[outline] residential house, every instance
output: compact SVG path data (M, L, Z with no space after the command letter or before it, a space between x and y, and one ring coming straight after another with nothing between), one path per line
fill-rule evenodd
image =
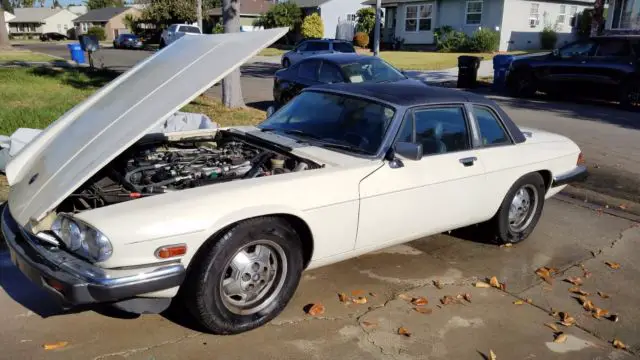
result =
M106 40L114 40L119 34L130 33L130 31L127 27L124 20L129 13L135 17L140 17L141 11L133 7L108 7L106 8L95 9L89 11L85 14L76 18L73 22L78 35L84 34L92 27L100 27L105 29Z
M9 26L8 21L16 17L11 13L6 11L2 11L4 12L4 18L6 26L7 32L9 32Z
M382 5L385 9L383 42L392 42L396 39L403 39L405 45L435 45L434 30L439 27L450 26L469 35L481 28L487 28L500 32L500 51L540 49L540 32L545 28L553 28L558 34L558 47L575 39L578 16L584 9L593 7L594 0L480 0L382 0ZM363 4L375 6L375 0L368 0Z
M302 8L304 15L309 15L313 13L318 13L323 20L324 28L324 38L334 38L346 40L353 40L356 18L356 14L359 9L366 7L362 4L362 0L283 0L293 2Z
M254 21L260 17L263 14L268 11L270 7L274 5L274 0L238 0L238 4L240 12L240 20L241 30L252 30ZM210 18L212 23L216 24L222 21L222 8L213 8L208 11L207 14Z
M607 18L605 22L605 28L608 33L625 33L640 34L640 1L636 0L610 0L607 14Z
M9 27L9 33L15 36L38 36L43 33L54 32L67 35L69 30L73 28L72 22L76 15L65 9L58 8L54 9L48 8L15 8L14 11L15 18L8 21Z

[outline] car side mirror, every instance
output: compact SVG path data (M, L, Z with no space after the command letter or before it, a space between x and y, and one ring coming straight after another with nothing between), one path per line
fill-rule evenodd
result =
M273 106L269 106L267 109L266 113L266 117L268 118L272 116L275 111L275 107Z
M419 144L407 142L397 142L395 145L395 153L407 159L417 161L422 159L423 153L423 149L422 144Z

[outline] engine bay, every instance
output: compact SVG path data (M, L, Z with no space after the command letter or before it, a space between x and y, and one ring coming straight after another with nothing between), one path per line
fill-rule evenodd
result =
M115 159L71 195L59 206L58 211L78 212L153 195L230 181L283 174L319 168L318 164L297 157L261 141L250 141L247 137L221 130L216 132L215 136L187 138L178 140L167 140L147 141L136 144Z

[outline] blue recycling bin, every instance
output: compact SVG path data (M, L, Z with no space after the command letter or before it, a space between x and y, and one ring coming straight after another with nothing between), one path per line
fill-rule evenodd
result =
M85 63L85 59L84 52L82 49L81 45L78 43L72 43L67 45L68 48L70 52L71 58L71 60L79 64L81 64Z
M510 66L514 59L513 55L500 54L493 57L493 61L494 77L492 86L493 90L498 91L505 89L506 85L506 80L507 72Z

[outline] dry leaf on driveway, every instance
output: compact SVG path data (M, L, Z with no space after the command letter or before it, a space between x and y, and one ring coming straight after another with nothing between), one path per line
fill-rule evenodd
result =
M610 297L609 295L600 291L597 292L597 293L601 298L606 299Z
M576 286L578 286L582 285L583 282L581 278L579 277L574 276L572 277L568 277L564 280Z
M314 316L318 316L324 314L325 310L325 307L321 304L312 304L307 311L308 315Z
M493 287L500 288L500 284L497 278L498 277L492 276L489 282L489 284Z
M44 350L54 350L62 348L68 345L68 342L66 341L60 341L60 342L44 344L43 346Z
M567 338L567 335L563 333L559 333L555 338L553 341L555 343L562 343L566 342Z
M522 305L526 303L522 300L516 300L512 303L515 305Z
M345 294L343 293L339 293L338 296L340 302L344 303L348 301L349 301L349 297Z
M539 276L541 278L546 282L552 285L553 281L553 280L550 269L546 267L539 267L535 272L535 274Z
M491 285L485 282L477 282L473 285L477 288L490 288L491 286Z
M608 261L604 263L612 269L616 270L620 268L622 266L619 263L615 262L610 262Z
M568 289L569 292L580 295L584 296L588 296L591 294L587 292L586 292L579 288L580 287L575 286Z
M601 319L600 318L605 316L608 315L609 311L605 309L597 308L597 307L593 309L593 311L592 316L597 319Z
M471 294L467 293L463 294L463 299L467 301L467 302L471 302Z
M456 299L451 296L447 295L440 299L440 302L444 305L448 305L456 302Z
M428 304L428 300L426 298L422 297L418 297L411 300L411 303L414 305L419 306L423 306Z
M617 339L614 339L613 342L613 346L618 349L626 349L626 345L621 341Z
M366 304L367 302L367 298L365 297L360 297L352 299L352 302L356 304Z
M408 337L412 336L411 335L411 334L406 328L402 327L401 326L398 330L398 334L401 335Z
M440 289L444 288L443 287L442 283L438 280L434 280L433 283L436 288Z
M487 359L492 360L497 360L496 354L490 349L489 354L489 358Z
M560 314L561 320L561 324L568 327L574 325L576 322L575 318L574 318L569 314L566 312L561 312Z
M399 293L398 298L406 301L410 301L413 300L413 297L406 294L400 294Z

